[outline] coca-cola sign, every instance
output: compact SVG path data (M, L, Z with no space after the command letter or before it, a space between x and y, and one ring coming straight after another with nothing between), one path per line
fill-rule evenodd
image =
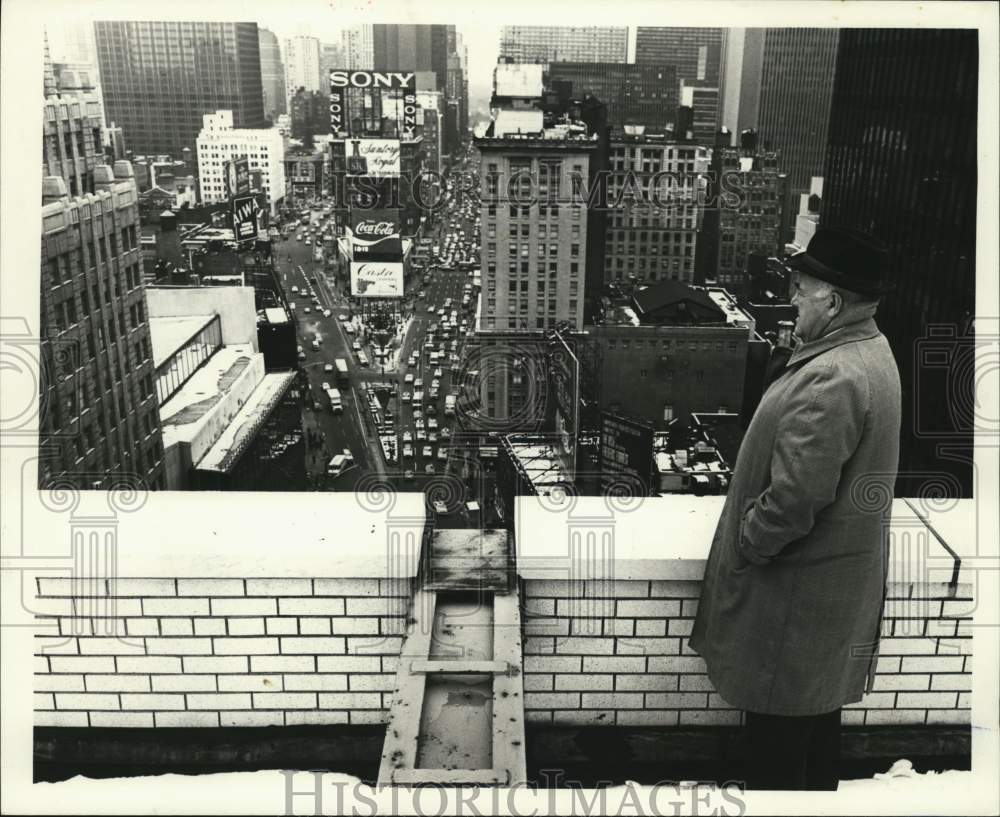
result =
M351 292L353 297L394 298L403 297L403 262L364 262L352 261L351 266Z
M351 222L352 242L352 256L354 261L375 261L398 262L402 261L402 247L400 233L400 223L398 210L390 209L366 209L355 207L352 211Z

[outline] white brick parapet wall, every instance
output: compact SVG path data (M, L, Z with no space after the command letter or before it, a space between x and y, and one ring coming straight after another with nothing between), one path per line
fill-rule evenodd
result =
M36 726L109 727L287 726L305 724L374 724L385 723L417 570L424 522L423 495L398 495L390 503L363 506L351 495L291 494L257 495L254 507L204 526L206 516L178 514L154 493L141 513L79 525L80 542L74 541L75 564L62 569L22 571L20 594L38 626L34 640L34 722ZM172 495L174 509L206 501L206 497ZM211 495L220 511L225 502Z
M599 498L522 497L517 501L518 571L523 583L525 708L527 722L562 725L655 726L737 726L743 717L713 689L703 660L687 646L701 590L701 580L723 497L666 496L633 508ZM916 724L969 724L970 710L975 573L964 568L953 587L956 560L940 542L969 536L972 502L953 503L947 512L922 509L918 503L894 500L890 536L892 561L881 644L873 692L843 712L845 725Z
M390 503L361 505L352 495L285 494L255 495L239 514L228 513L218 495L150 495L142 512L102 518L89 514L48 522L38 541L70 540L72 558L4 572L5 591L12 591L36 625L33 665L36 726L208 726L385 723L419 558L424 512L422 495L398 495ZM738 724L742 716L713 690L701 659L686 647L721 498L671 496L647 501L638 509L608 506L603 498L519 498L515 531L523 592L525 704L528 722L556 724L715 726ZM955 559L938 539L976 551L962 536L977 527L966 519L972 502L933 512L896 499L893 509L891 573L883 639L874 692L844 713L848 725L969 723L976 576L965 561L955 583Z

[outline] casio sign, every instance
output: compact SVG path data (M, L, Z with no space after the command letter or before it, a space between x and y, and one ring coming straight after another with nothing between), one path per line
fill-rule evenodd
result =
M354 87L363 88L412 88L415 76L414 72L386 72L352 71L332 69L330 73L330 83L332 88Z

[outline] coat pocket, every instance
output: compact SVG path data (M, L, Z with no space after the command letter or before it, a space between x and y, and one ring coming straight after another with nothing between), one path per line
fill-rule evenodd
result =
M744 498L740 506L740 514L738 523L736 529L736 533L732 540L732 553L735 569L741 570L750 564L749 560L745 558L742 549L742 545L747 516L754 504L755 498Z

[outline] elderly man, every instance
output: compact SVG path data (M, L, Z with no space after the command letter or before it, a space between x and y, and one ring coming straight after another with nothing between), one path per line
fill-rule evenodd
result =
M886 582L889 511L898 462L901 401L898 371L887 342L873 319L884 284L885 252L873 239L850 229L818 229L806 252L793 256L792 304L797 308L796 347L783 371L769 384L744 438L711 549L690 646L705 659L710 680L725 700L746 712L746 783L752 789L837 789L841 707L860 700L871 684Z

